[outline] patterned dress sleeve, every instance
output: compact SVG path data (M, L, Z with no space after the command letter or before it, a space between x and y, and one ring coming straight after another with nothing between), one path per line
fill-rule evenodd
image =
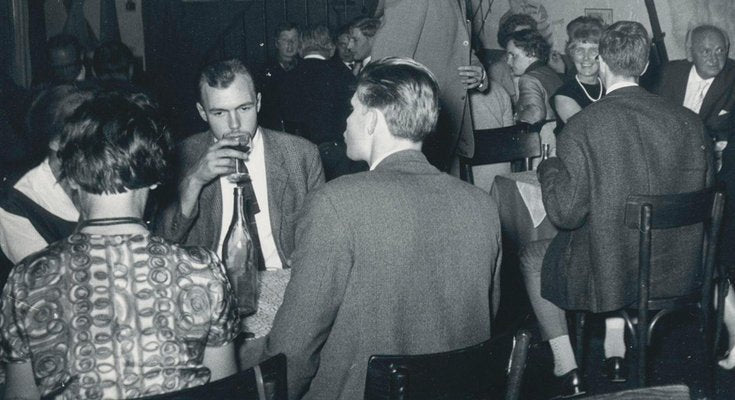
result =
M212 273L212 281L209 286L210 290L211 317L209 334L208 334L206 346L211 347L219 347L231 342L240 334L241 328L235 296L226 274L224 266L215 253L210 251L211 255L210 269Z
M30 351L28 339L23 322L24 309L22 300L23 296L21 292L28 292L19 290L17 283L22 282L22 276L19 272L24 270L24 264L20 263L13 271L9 277L2 293L2 309L0 313L0 333L2 341L2 350L0 358L3 362L13 363L26 362L30 360Z

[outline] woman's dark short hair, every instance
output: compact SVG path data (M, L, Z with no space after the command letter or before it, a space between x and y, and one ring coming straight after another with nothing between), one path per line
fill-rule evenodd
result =
M514 32L509 36L509 42L512 40L515 46L522 50L530 57L535 57L540 61L545 64L547 63L549 58L551 47L549 44L537 30L532 30L531 29Z
M525 14L513 14L501 21L497 35L497 39L500 46L505 49L507 45L510 35L518 29L516 28L523 26L535 30L537 29L537 21L529 15Z
M157 116L148 109L142 108L122 95L115 93L102 94L82 104L68 120L63 131L58 155L61 162L61 177L77 183L84 191L95 194L114 194L147 187L164 181L168 165L170 150L170 136L168 130Z

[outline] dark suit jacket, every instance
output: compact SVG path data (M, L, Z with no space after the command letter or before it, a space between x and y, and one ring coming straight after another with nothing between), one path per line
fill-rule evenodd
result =
M627 87L613 91L571 118L557 138L557 157L544 161L538 168L545 208L551 221L562 230L554 239L545 257L542 272L542 296L565 309L579 309L600 312L616 310L637 301L638 261L638 232L624 226L624 204L630 194L669 194L700 190L711 184L713 173L711 144L698 117L691 111L671 103L638 87ZM697 285L700 273L691 266L699 262L702 226L693 226L655 233L653 239L652 295L673 295L686 293Z
M452 156L456 153L470 158L474 153L474 138L468 96L457 70L460 66L481 65L470 46L471 32L466 19L465 0L385 0L384 23L376 35L371 54L373 60L389 56L410 57L423 64L433 72L439 84L442 109L438 130L449 137L436 145L448 147L443 151Z
M722 140L727 140L735 130L735 61L728 59L722 71L714 79L703 101L699 114L709 134L713 139ZM690 71L693 63L687 60L676 60L665 65L658 82L654 89L655 93L672 100L679 105L683 104Z
M297 123L302 129L300 135L317 145L327 142L342 142L347 118L350 112L350 99L352 95L351 87L355 79L351 72L332 61L315 59L302 59L297 66L285 77L281 89L281 113L284 120Z
M296 216L300 211L307 193L315 189L324 182L323 170L316 147L304 139L283 133L261 128L264 146L270 222L277 249L284 266L288 266L290 256L294 248L294 227ZM157 229L160 235L172 241L188 246L203 246L215 251L220 237L222 214L222 203L219 179L215 179L202 189L196 211L191 218L185 218L181 213L179 199L172 199L162 213ZM191 136L177 146L177 170L183 173L191 168L213 142L212 134L208 131Z
M298 224L292 276L270 334L264 343L255 342L250 350L264 357L283 352L288 358L289 399L357 399L363 397L368 357L373 354L397 353L402 354L432 353L464 347L488 339L490 335L490 308L487 291L498 281L501 245L497 206L488 194L437 170L418 151L402 151L387 157L373 171L345 176L330 182L308 198L304 216Z

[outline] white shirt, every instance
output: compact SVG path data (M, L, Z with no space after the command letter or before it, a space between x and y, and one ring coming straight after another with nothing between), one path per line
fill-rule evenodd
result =
M71 200L56 179L50 167L48 157L43 162L28 172L14 185L15 189L22 193L35 203L52 214L66 221L75 222L79 220L79 213ZM27 218L8 212L0 207L0 247L9 260L15 264L30 254L45 248L48 244L45 240L36 230Z
M249 172L260 212L255 215L255 220L257 227L258 236L266 269L271 270L282 269L283 267L275 242L270 221L265 164L264 147L261 128L258 127L252 140L249 158L245 163ZM233 215L233 192L236 185L228 180L226 176L221 176L220 180L222 204L222 213L221 230L217 248L217 253L221 259L225 237Z
M707 93L714 79L714 77L707 79L703 79L696 71L694 64L691 68L689 75L684 99L683 106L691 110L696 113L699 113L703 100Z

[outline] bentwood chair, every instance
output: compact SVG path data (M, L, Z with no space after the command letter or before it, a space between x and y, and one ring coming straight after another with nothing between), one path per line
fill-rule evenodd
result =
M237 373L229 377L200 386L175 392L140 398L138 400L193 400L206 399L229 400L287 400L287 382L286 357L282 354L278 354L257 366Z
M646 376L647 350L650 345L653 331L660 319L667 314L686 309L694 309L699 311L707 366L714 368L714 356L717 345L715 338L715 325L712 321L714 293L713 289L715 256L724 203L724 194L714 189L706 189L701 191L668 195L635 195L629 196L625 205L625 226L639 231L639 255L638 304L630 306L638 312L636 324L626 309L620 311L636 344L637 362L635 373L638 386L645 386L647 381ZM702 271L702 285L693 292L674 297L660 298L653 298L649 295L652 291L650 275L652 255L652 231L703 224L702 245L702 254L699 265L691 266ZM577 353L581 360L584 340L585 313L577 313ZM709 371L710 384L714 382L714 371ZM720 304L717 320L720 321L723 308ZM718 301L724 298L724 292L719 290ZM666 236L658 236L664 240Z
M541 155L541 142L539 133L532 125L522 123L512 126L500 128L474 131L475 149L474 156L470 158L460 156L459 160L460 166L460 179L470 183L475 183L471 167L476 166L513 161L522 161L521 168L515 168L514 172L527 170L531 170L531 159Z
M691 400L690 389L685 385L669 385L619 391L595 395L579 397L578 400Z
M365 400L391 400L414 399L430 400L447 399L505 399L509 400L518 399L531 335L527 330L521 330L514 334L510 332L471 347L440 353L417 355L374 355L369 357L365 389Z

